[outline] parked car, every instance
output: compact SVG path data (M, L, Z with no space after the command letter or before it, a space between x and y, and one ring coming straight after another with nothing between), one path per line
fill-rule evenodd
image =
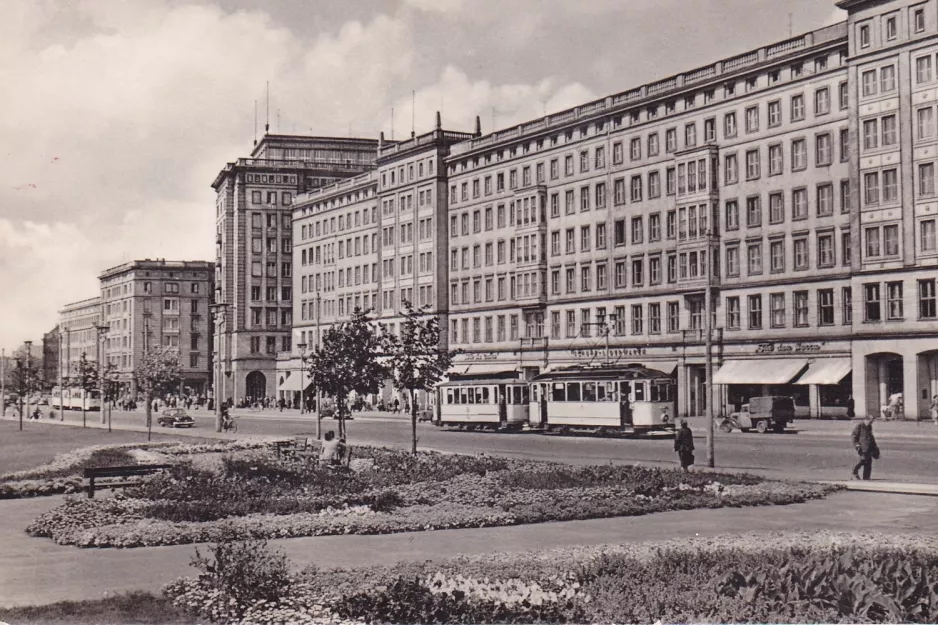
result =
M771 429L775 432L782 432L788 424L795 419L795 406L793 397L777 396L761 396L751 398L748 404L743 405L740 411L732 413L729 417L720 424L720 429L728 432L737 427L745 433L754 428L760 433L764 433Z
M188 415L184 409L178 408L165 409L158 418L158 424L162 427L193 427L195 423L193 418Z

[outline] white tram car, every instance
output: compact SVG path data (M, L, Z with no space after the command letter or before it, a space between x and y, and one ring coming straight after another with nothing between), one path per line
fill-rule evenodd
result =
M75 387L68 387L61 390L61 395L59 387L55 387L52 391L50 398L50 408L57 410L81 410L84 403L84 410L89 411L97 411L101 409L100 394L98 390L87 391L83 389Z
M670 375L638 364L622 365L584 366L576 365L541 374L533 379L531 385L531 425L549 431L591 430L600 432L643 433L674 430L676 382Z
M439 401L439 416L435 425L442 427L457 427L471 430L480 429L520 429L528 423L530 401L528 384L518 380L516 372L506 372L502 374L490 374L482 376L451 376L450 381L438 385Z

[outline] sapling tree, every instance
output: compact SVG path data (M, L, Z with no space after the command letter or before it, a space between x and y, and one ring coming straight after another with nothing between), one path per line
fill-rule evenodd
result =
M152 404L153 398L177 386L181 376L178 347L159 346L148 349L144 354L136 370L137 382L143 393L146 403L145 413L149 440L152 426Z
M389 336L390 367L394 385L401 392L409 396L411 416L412 453L417 454L417 394L420 390L430 394L449 369L458 350L448 350L442 340L438 315L432 314L427 306L416 311L410 302L404 301L404 320L401 324L399 336Z

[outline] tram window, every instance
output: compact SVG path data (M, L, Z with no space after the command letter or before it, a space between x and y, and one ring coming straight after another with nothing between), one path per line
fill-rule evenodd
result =
M620 389L620 397L622 401L627 400L631 401L631 383L627 381L623 381L619 383Z
M525 386L521 386L522 403L525 404L529 403L530 399L529 394L529 387Z
M581 386L579 382L571 382L567 384L567 401L573 402L577 402L581 401Z
M651 388L652 401L663 402L667 402L671 401L671 395L670 391L671 387L669 383L665 382L663 383L654 383Z
M537 401L539 390L539 385L532 385L530 388L530 392L532 393L533 401Z
M488 404L489 402L490 396L490 392L489 387L484 387L480 390L482 390L482 403Z
M521 400L520 387L518 386L510 387L511 404L520 404Z
M462 390L462 404L474 404L474 394L472 388L466 388Z
M596 400L602 402L607 401L606 385L602 383L598 383L596 390Z
M566 388L564 383L554 383L552 388L552 392L551 401L556 402L561 402L566 401Z
M646 388L647 382L634 382L634 396L633 401L644 401L646 398Z
M582 386L583 396L583 401L588 402L595 402L597 398L596 397L596 382L584 382Z
M452 404L454 403L453 398L453 390L451 389L447 389L446 398L447 396L447 404Z

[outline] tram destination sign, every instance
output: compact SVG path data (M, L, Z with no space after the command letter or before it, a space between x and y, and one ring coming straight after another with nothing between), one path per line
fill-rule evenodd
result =
M769 342L758 344L754 352L758 354L769 353L809 353L820 352L824 344L823 342L817 343L782 343Z
M583 349L575 349L571 350L572 357L578 358L602 359L607 357L611 359L620 359L625 357L638 356L646 356L646 349L642 347L636 347L634 348L615 348L607 350L601 348Z

